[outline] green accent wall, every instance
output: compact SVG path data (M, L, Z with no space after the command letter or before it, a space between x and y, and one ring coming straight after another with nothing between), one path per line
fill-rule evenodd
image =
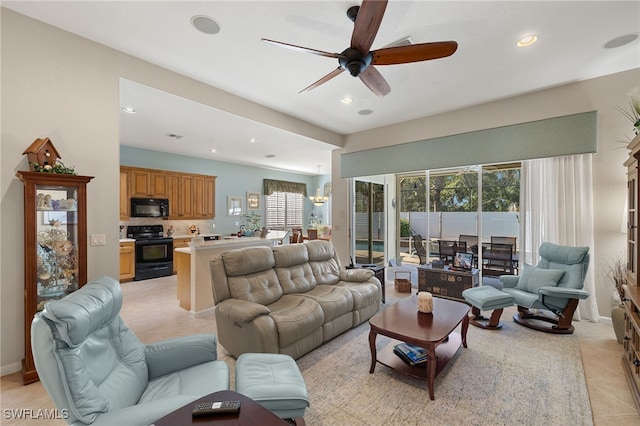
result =
M592 153L597 152L597 112L588 112L489 129L413 142L342 154L340 175L344 178L437 169L460 166L508 162L575 154Z

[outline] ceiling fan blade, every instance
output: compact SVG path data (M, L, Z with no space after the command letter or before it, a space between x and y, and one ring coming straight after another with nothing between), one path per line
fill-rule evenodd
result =
M390 93L390 86L384 78L374 66L371 65L365 69L359 76L365 85L375 94L380 97L382 97Z
M423 61L446 57L451 55L457 50L458 44L454 41L439 42L425 43L379 49L371 52L373 57L372 64L379 65L386 65L407 63Z
M337 53L333 53L327 52L305 47L295 45L283 42L276 41L264 38L260 39L264 42L278 46L294 50L318 55L333 58L344 58L344 55Z
M368 53L376 36L384 15L387 4L387 0L363 0L363 1L358 11L351 40L351 47L356 49L363 53Z
M305 91L309 91L325 83L331 79L335 77L344 71L343 67L338 67L333 71L323 77L300 91L299 93L301 93Z

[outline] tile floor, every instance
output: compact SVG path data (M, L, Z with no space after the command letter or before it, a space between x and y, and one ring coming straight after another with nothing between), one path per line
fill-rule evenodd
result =
M624 376L621 363L622 347L615 339L613 331L608 324L575 323L576 333L580 340L584 368L594 419L595 426L613 426L640 425L640 415L634 404L628 385ZM141 340L146 343L170 337L195 333L215 333L215 321L212 314L201 318L194 319L178 306L176 298L176 276L123 284L124 303L121 314L126 323ZM0 377L0 393L2 412L0 424L8 426L19 425L37 426L42 425L64 425L64 420L23 420L11 419L7 410L23 408L37 409L53 409L54 405L39 382L23 387L20 372ZM387 295L394 296L395 290L391 281L386 287ZM503 321L509 321L512 313L505 310Z

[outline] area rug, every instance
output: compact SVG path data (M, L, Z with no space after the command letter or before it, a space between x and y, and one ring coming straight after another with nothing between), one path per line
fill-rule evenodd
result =
M311 405L305 416L307 425L529 425L549 424L593 425L592 414L584 375L578 338L571 335L551 335L527 329L507 319L500 331L484 330L471 326L468 332L468 348L461 348L435 381L435 401L429 400L427 381L411 378L377 363L374 374L369 374L370 354L368 343L369 326L367 322L336 338L297 360L308 389ZM377 336L378 350L388 343L389 339L383 336Z

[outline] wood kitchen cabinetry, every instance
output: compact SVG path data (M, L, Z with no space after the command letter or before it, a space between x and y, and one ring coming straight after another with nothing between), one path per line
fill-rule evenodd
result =
M640 158L640 135L638 135L629 143L630 156L624 164L627 168L627 260L627 284L624 288L625 334L623 341L624 353L622 359L622 364L637 407L640 408L640 291L637 280L637 272L640 256L637 245L638 229L638 202L640 198L640 189L638 183L638 166Z
M130 198L169 198L169 219L180 220L203 219L213 219L215 215L215 176L202 175L125 166L120 167L120 220L128 220L130 216Z
M174 238L173 241L173 249L181 248L188 247L191 240L191 238ZM174 252L173 273L174 274L176 274L178 270L178 260L176 259L176 255Z
M135 276L135 242L120 242L120 254L119 252L120 260L120 273L119 278L120 282L124 282L133 280Z

